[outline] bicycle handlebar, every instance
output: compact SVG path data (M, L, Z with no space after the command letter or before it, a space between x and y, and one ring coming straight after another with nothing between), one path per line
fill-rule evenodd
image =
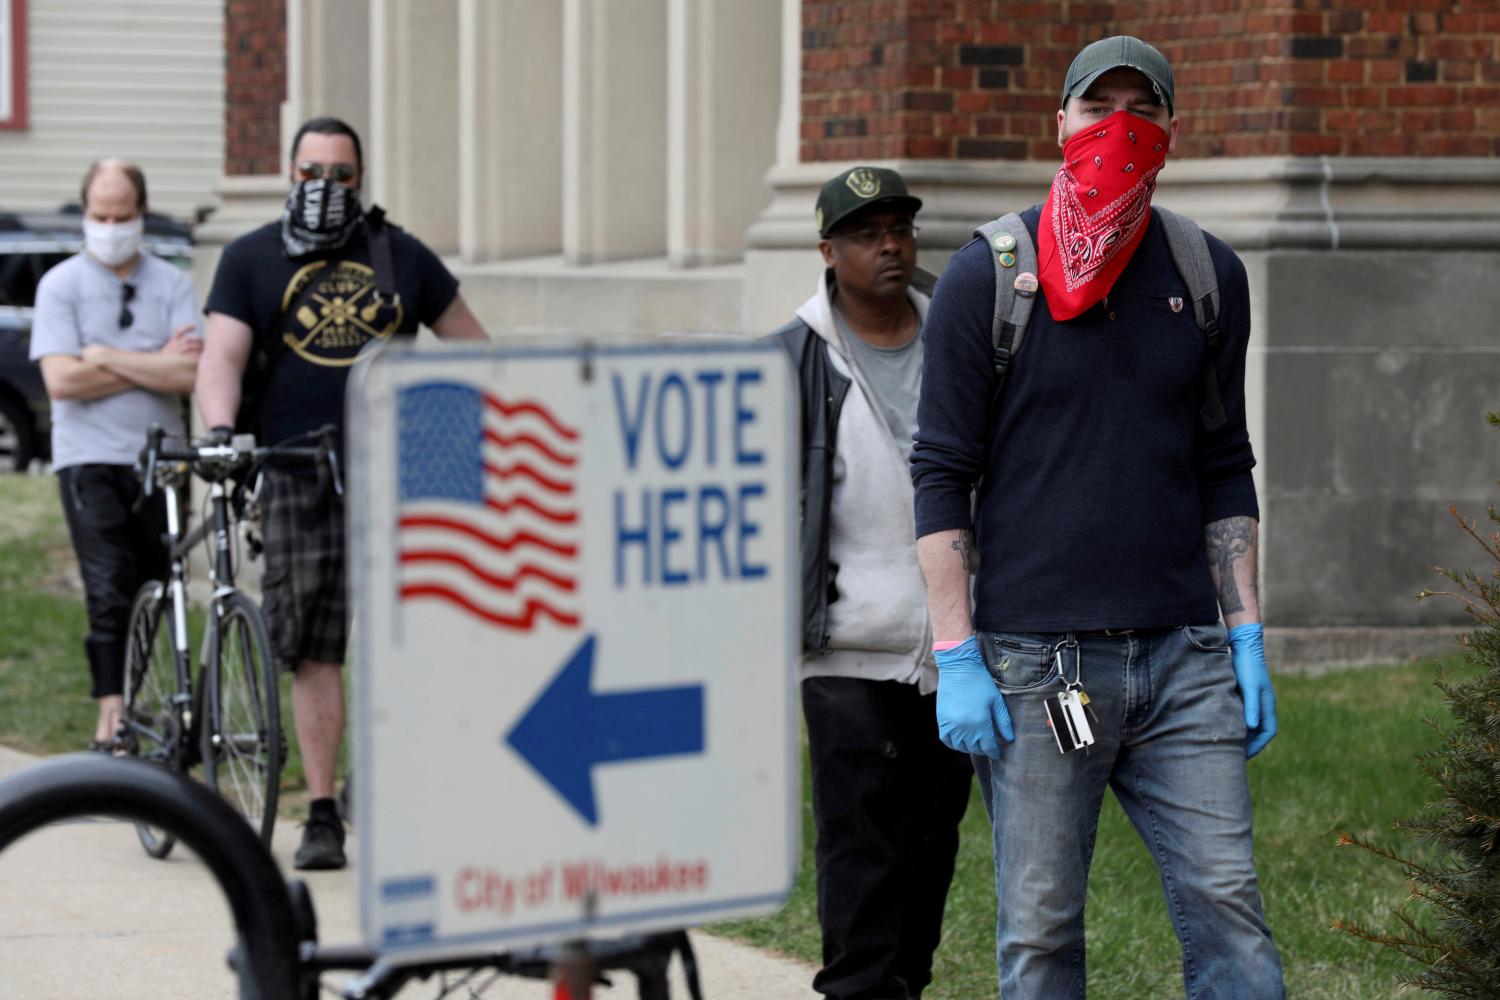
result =
M147 442L138 462L143 466L143 497L149 497L154 492L157 466L162 461L187 463L195 474L210 482L220 481L243 469L253 473L273 458L317 463L320 491L331 484L336 495L343 496L342 482L337 455L337 427L327 425L297 438L317 438L317 444L311 447L286 444L255 446L253 435L236 435L227 443L205 438L184 447L173 447L165 443L165 430L154 423L147 432Z

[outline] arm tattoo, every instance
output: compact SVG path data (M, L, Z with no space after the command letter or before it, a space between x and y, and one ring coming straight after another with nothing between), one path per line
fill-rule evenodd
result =
M1222 612L1227 615L1246 610L1235 578L1234 571L1235 564L1249 552L1252 537L1253 521L1246 516L1228 518L1210 523L1206 528L1206 543L1208 559L1217 573L1218 583L1218 596Z
M952 549L958 552L962 563L966 571L971 574L977 572L978 564L978 554L974 547L972 531L962 531L959 536L950 543Z

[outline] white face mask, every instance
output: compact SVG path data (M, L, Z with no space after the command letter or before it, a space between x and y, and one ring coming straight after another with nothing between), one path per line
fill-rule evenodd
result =
M85 219L83 225L85 246L88 253L105 266L117 267L131 260L137 254L143 235L144 219L138 218L130 221L119 223L98 222Z

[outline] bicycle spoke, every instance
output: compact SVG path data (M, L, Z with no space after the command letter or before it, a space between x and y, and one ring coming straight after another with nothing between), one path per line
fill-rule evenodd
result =
M171 769L179 769L181 742L183 736L178 702L176 662L170 627L170 602L164 598L161 584L147 583L137 594L127 628L124 703L120 735L129 754ZM176 842L171 835L144 824L137 824L137 831L144 849L154 857L164 858Z
M215 653L214 716L205 755L209 780L267 839L272 828L279 775L280 733L276 691L268 684L274 677L258 610L238 593L231 598L220 618L220 635Z

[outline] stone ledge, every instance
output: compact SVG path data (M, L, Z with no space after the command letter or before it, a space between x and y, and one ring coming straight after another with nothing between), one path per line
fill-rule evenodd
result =
M1464 630L1463 626L1455 625L1450 627L1363 628L1359 627L1310 627L1302 628L1268 627L1265 631L1265 643L1268 662L1275 673L1317 674L1340 668L1383 665L1398 665L1454 654L1459 651L1457 638Z
M1156 195L1157 204L1185 213L1239 249L1407 249L1500 250L1500 161L1490 158L1392 158L1256 157L1169 160ZM887 160L874 162L900 171L912 192L925 201L919 218L924 248L951 250L967 242L974 226L1005 211L1023 209L1044 199L1057 165L1051 162ZM813 244L813 206L820 184L853 162L826 162L774 167L765 178L773 200L746 235L751 250L787 250Z

